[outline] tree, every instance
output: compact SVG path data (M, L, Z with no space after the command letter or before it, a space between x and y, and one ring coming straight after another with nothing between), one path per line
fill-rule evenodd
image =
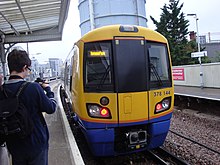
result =
M189 21L185 19L184 13L181 10L183 6L183 2L179 7L179 0L170 0L170 4L169 5L165 4L162 9L162 13L159 22L157 21L151 16L150 17L157 28L156 31L157 31L166 37L169 43L170 51L171 53L172 63L174 66L177 65L189 64L192 60L190 55L188 51L189 49L187 38L188 31Z
M186 54L189 58L190 56L190 60L185 64L195 64L199 63L198 59L196 58L191 58L191 53L194 52L196 52L198 50L197 45L197 43L195 39L190 41L189 41L186 46Z
M186 52L189 57L191 57L191 53L193 52L197 52L198 48L198 45L195 39L190 41L189 41L186 46ZM198 58L191 58L191 60L187 61L189 62L185 64L199 64L199 62ZM204 63L211 63L211 59L207 56L205 56L201 58L203 64ZM205 47L200 47L200 50L203 51L205 50Z

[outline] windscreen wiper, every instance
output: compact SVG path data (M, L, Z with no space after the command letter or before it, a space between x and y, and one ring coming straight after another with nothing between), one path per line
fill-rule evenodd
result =
M155 67L151 62L150 65L151 70L152 68L153 73L157 80L159 86L162 86L163 84L161 79Z
M97 87L99 88L102 87L107 77L110 70L110 65L108 65L100 81L100 82Z

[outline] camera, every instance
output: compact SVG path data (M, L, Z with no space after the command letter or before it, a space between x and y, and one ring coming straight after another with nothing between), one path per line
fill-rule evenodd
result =
M43 83L48 84L50 83L48 82L46 82L46 80L39 78L38 77L35 81L35 82L43 84Z

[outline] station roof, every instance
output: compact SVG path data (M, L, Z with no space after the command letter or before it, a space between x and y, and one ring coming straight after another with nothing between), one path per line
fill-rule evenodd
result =
M65 21L67 17L70 1L71 0L0 0L0 35L5 36L4 43L17 43L30 42L51 41L62 40L62 33ZM1 42L1 37L0 40Z

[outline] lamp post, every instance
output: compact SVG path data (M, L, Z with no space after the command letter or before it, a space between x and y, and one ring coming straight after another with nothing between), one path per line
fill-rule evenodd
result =
M198 47L198 52L200 52L200 41L199 37L198 24L198 20L199 20L196 14L187 14L187 16L194 16L196 20L196 35Z
M199 35L198 24L198 20L199 20L197 16L197 14L187 14L187 16L194 16L194 17L196 21L196 35L198 47L198 52L200 52L200 40ZM203 74L201 62L201 56L199 56L198 59L200 66L200 86L202 89L204 85L203 80Z

